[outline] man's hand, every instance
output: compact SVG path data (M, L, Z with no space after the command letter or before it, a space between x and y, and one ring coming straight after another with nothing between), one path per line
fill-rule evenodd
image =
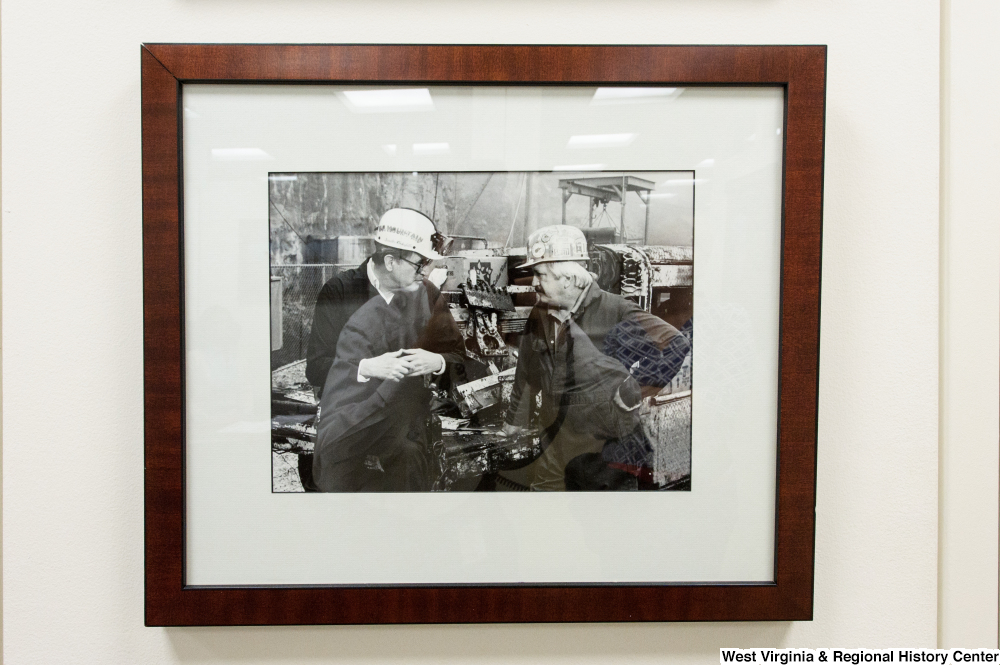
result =
M421 376L442 372L445 366L445 359L439 354L434 353L421 349L407 349L402 351L406 360L408 360L411 367L410 376Z
M393 352L388 352L377 357L361 360L359 364L359 374L366 378L374 378L384 380L398 381L407 376L413 375L413 370L411 358L404 355L404 349Z

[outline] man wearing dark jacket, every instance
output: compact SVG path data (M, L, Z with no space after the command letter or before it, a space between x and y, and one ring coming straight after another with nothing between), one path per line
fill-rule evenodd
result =
M338 341L345 324L356 311L378 293L373 281L370 256L358 268L342 271L325 283L318 294L306 354L306 376L309 383L318 389L321 393L334 359ZM442 257L439 253L443 237L438 234L431 220L417 211L404 208L397 208L388 210L381 218L377 229L375 241L384 248L407 250L418 245L415 238L422 233L427 236L418 250L412 253L420 254L419 261L432 260Z
M367 258L358 268L343 271L326 282L317 297L314 316L307 347L306 377L309 382L321 391L333 362L337 344L342 330L349 319L361 306L378 293L368 276L368 267L371 259Z
M397 209L382 216L376 238L377 253L367 262L367 278L377 294L355 310L339 332L335 356L324 383L313 465L314 482L323 491L424 491L431 488L426 431L431 395L428 383L444 373L449 363L460 363L463 358L463 339L442 295L433 284L421 278L421 271L430 261L441 257L433 247L434 228L430 220L417 212Z
M690 347L687 339L669 324L620 296L602 291L584 265L588 257L584 234L576 227L561 225L541 228L528 239L528 266L535 272L534 283L541 301L530 312L521 340L510 408L507 415L505 429L512 436L529 424L536 394L541 393L541 407L537 423L543 431L544 453L527 469L532 490L565 490L569 481L578 489L606 487L609 482L593 483L594 478L617 475L598 460L607 442L633 438L643 438L638 411L642 397L640 384L630 370L641 366L640 361L626 367L621 354L606 355L607 340L618 340L626 329L634 336L639 331L651 349L659 350L655 358L643 358L659 363L658 371L651 373L666 382L673 376ZM637 480L622 470L622 478L609 484L618 489L636 488ZM595 477L570 477L575 470Z

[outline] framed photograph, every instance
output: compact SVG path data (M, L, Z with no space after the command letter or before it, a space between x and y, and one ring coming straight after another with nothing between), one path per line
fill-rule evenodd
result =
M502 46L149 44L142 47L145 391L146 624L157 625L594 621L809 620L812 612L820 268L826 49L821 46Z

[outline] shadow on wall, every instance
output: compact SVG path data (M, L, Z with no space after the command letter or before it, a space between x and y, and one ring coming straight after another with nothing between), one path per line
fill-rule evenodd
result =
M696 663L717 662L720 647L782 647L792 626L791 622L739 622L731 623L627 624L582 624L391 626L195 628L165 628L178 663L261 662L303 662L344 663L397 661L402 662L494 662L499 659L538 662L549 658L563 662L619 662Z

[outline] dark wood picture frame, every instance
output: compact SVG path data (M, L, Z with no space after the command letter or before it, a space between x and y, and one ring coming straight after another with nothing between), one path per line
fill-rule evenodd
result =
M149 44L141 46L145 397L145 621L148 626L306 624L790 620L811 620L813 596L814 528L826 58L826 46L518 46ZM185 585L184 515L183 298L181 131L181 86L193 83L497 84L764 85L784 87L785 95L777 489L774 584L651 584L274 587L191 588Z

